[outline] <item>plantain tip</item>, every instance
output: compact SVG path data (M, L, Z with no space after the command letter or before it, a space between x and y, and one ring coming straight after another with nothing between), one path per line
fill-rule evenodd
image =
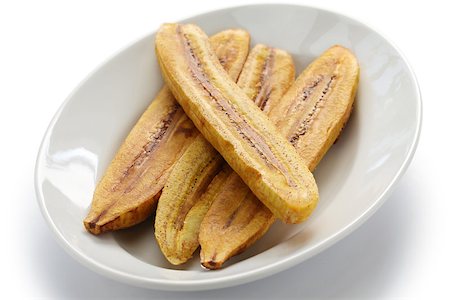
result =
M214 260L209 260L207 261L202 261L201 264L205 269L212 270L216 270L221 268L223 264L223 262L219 262Z

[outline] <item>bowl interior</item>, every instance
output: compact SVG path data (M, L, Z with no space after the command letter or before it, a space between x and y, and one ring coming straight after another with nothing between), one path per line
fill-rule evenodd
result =
M235 258L222 270L210 272L201 269L197 257L179 268L169 265L160 252L153 236L153 218L142 224L130 229L95 237L85 232L81 223L88 210L95 186L126 135L162 85L154 50L153 33L123 50L96 70L70 95L53 120L43 142L36 170L36 186L43 213L66 249L85 264L109 276L139 285L157 288L192 289L211 288L245 282L283 269L316 253L347 233L378 207L411 157L417 138L420 120L420 101L416 82L407 64L395 48L380 35L361 23L337 14L313 8L288 5L259 5L226 9L197 16L184 21L198 24L209 34L228 28L244 28L252 35L252 44L263 43L284 49L294 56L298 73L330 46L337 44L350 48L360 61L361 74L355 109L348 124L339 140L327 154L315 172L320 192L320 203L312 217L302 225L285 225L277 222L265 236L248 250Z

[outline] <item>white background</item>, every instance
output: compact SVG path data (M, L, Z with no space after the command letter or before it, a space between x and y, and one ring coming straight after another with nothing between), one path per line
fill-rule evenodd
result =
M336 1L299 1L298 4L309 4L337 11L367 23L395 42L408 58L418 78L422 91L424 110L424 120L421 138L414 160L391 197L373 217L352 234L327 250L292 269L253 283L216 291L193 293L160 292L131 287L102 277L78 264L59 247L40 214L34 194L33 179L34 163L40 141L51 118L71 90L93 69L111 55L129 43L156 29L162 22L173 21L213 9L256 1L117 1L0 1L0 179L1 193L0 219L2 231L0 251L1 299L20 298L45 298L60 299L77 298L216 299L235 298L345 298L450 298L449 286L450 273L450 195L444 191L450 187L449 163L450 81L450 18L449 11L437 1Z

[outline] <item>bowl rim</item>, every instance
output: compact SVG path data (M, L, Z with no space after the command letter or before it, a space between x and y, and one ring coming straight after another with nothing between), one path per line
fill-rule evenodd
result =
M253 7L287 7L307 9L313 9L325 13L333 14L362 26L374 32L394 49L403 61L412 78L413 88L416 95L415 104L417 108L416 118L416 125L414 129L414 136L410 145L405 159L392 180L386 187L378 198L357 218L334 234L307 249L303 252L298 252L267 265L248 271L236 274L228 275L219 278L191 280L157 279L133 275L112 268L100 263L72 247L71 244L57 228L46 206L44 194L40 184L42 181L40 171L42 167L45 146L48 144L50 135L63 110L78 90L96 73L121 52L138 43L156 33L156 29L136 39L117 50L91 71L87 75L72 91L66 98L55 113L45 132L36 158L34 174L34 184L37 201L41 212L60 246L75 259L83 265L92 270L109 278L140 287L161 290L177 290L182 291L193 290L208 290L239 285L267 277L296 265L323 251L348 235L356 229L378 210L391 193L411 163L418 145L423 121L423 105L421 93L416 74L413 70L410 63L404 54L395 43L373 26L356 18L348 16L342 13L316 6L300 4L284 3L264 3L256 4L229 6L218 9L190 15L184 18L181 22L192 18L205 16L209 14Z

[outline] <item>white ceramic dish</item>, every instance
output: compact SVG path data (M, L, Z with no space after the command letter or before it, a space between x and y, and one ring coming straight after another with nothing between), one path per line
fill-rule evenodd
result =
M257 5L225 9L201 15L182 21L197 23L209 34L231 27L244 28L251 33L253 44L259 42L285 49L295 57L298 72L333 43L351 48L360 61L361 75L356 107L349 123L339 141L330 151L315 172L321 195L320 203L310 220L301 225L275 224L265 236L246 252L234 258L226 268L216 271L202 270L197 258L180 268L170 266L161 255L153 236L152 220L131 229L96 237L85 232L81 222L87 212L95 185L120 144L134 123L162 85L157 62L154 53L154 32L121 51L86 78L66 100L53 119L43 140L37 160L35 181L38 200L43 214L58 241L75 258L88 267L111 278L143 287L171 290L191 290L212 289L240 284L270 275L293 266L328 247L349 233L365 220L381 205L409 164L417 144L421 121L421 102L418 86L410 67L396 48L379 34L362 23L335 13L314 8L289 5Z

